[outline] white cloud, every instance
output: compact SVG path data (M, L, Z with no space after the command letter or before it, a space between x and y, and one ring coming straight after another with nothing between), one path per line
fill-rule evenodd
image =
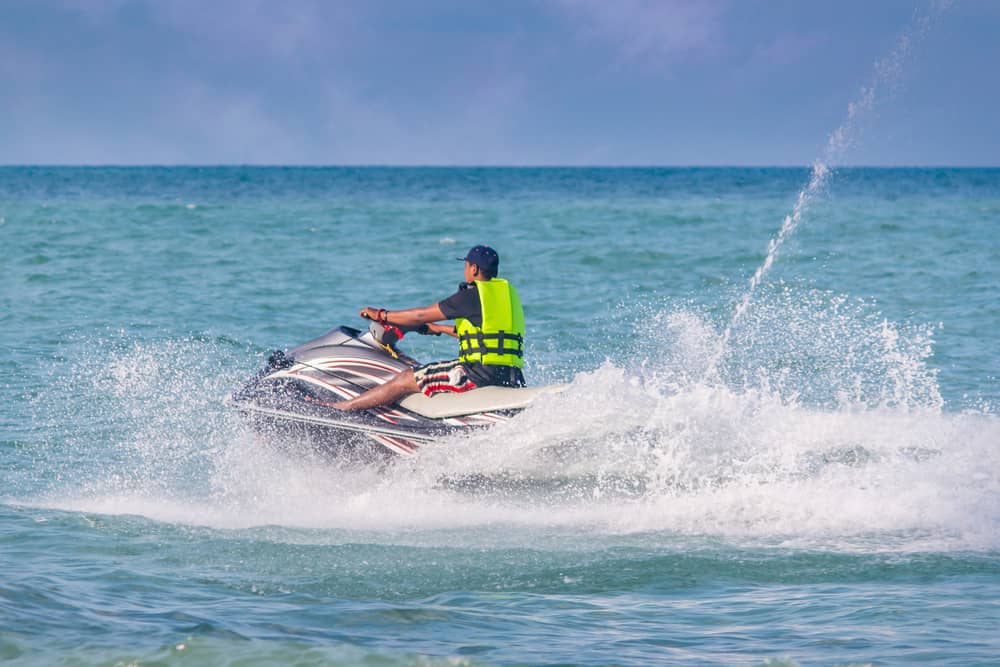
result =
M77 15L92 26L113 24L122 20L123 9L141 7L154 22L182 36L190 37L206 46L233 46L264 55L291 58L315 48L338 43L351 32L352 15L349 5L319 0L296 0L292 2L272 2L268 0L166 0L62 0L57 5ZM331 39L332 28L337 38Z
M667 67L681 58L713 53L721 49L723 32L721 23L722 5L716 0L557 0L556 4L566 11L582 36L589 39L611 42L626 59L643 62L656 67Z
M242 52L293 60L321 49L339 45L350 32L352 16L341 3L326 3L315 0L302 0L286 3L263 0L216 0L212 2L197 0L173 0L165 3L149 0L148 6L156 20L169 28L190 36L208 46L213 44L236 46Z
M156 120L156 127L165 139L180 139L178 162L203 162L207 160L226 163L259 164L293 163L302 161L302 155L309 150L306 130L294 131L295 125L266 111L260 98L249 92L222 92L198 80L172 81L168 87L172 97ZM214 160L205 156L218 156Z
M510 140L517 132L511 125L514 110L522 103L525 82L519 75L509 73L481 79L475 87L465 90L461 96L449 99L432 115L424 109L395 108L366 100L358 92L343 84L331 84L325 93L324 108L329 116L325 130L329 155L319 159L325 163L412 165L478 164L516 164L521 145Z

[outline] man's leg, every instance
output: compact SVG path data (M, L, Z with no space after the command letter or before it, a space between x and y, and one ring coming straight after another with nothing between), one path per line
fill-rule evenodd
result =
M354 398L347 401L325 404L337 409L347 411L355 411L388 404L405 395L418 392L419 388L414 376L413 369L407 369L399 374L387 383L377 386Z

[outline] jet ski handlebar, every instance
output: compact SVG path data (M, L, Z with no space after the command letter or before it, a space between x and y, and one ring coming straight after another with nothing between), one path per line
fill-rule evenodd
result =
M397 325L386 323L382 323L372 320L369 325L368 329L373 338L380 344L385 346L394 347L404 337L406 333L418 333L422 335L441 335L437 332L431 331L427 324L417 325Z

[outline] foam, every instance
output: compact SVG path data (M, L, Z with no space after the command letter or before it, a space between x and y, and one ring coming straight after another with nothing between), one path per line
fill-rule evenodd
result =
M110 354L86 361L67 379L79 398L55 416L101 427L70 441L88 454L70 465L52 459L38 462L53 469L50 487L30 498L32 504L86 512L141 515L158 521L232 529L267 526L363 532L370 539L399 539L399 534L444 530L450 544L499 525L514 543L539 528L595 537L653 533L668 536L724 538L741 544L774 543L830 549L994 549L1000 546L1000 419L986 410L947 411L927 362L933 347L933 328L887 322L871 305L825 294L775 292L733 332L735 355L713 383L700 380L720 334L713 322L685 307L660 313L662 339L640 341L631 364L607 362L573 377L565 393L543 396L517 419L488 431L458 436L424 448L418 458L382 469L342 467L301 450L292 453L267 447L221 406L221 398L242 378L245 353L227 342L196 340L121 344Z

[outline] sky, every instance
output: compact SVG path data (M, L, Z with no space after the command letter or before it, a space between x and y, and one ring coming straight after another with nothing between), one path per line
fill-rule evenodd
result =
M0 0L0 165L286 164L306 165L807 165L822 158L831 134L848 119L850 105L874 90L872 104L851 120L851 144L836 159L844 165L1000 166L1000 0L958 0L938 12L939 0L367 0Z

